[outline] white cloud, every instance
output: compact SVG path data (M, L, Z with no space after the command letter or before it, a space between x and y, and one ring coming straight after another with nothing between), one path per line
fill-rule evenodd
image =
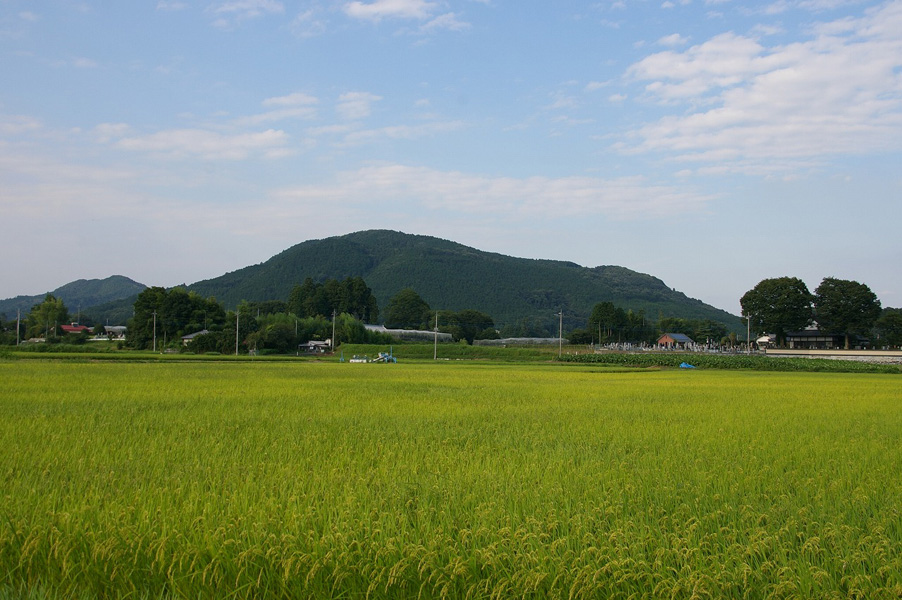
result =
M600 215L620 219L651 219L698 210L704 207L712 198L674 187L650 184L639 177L604 179L588 177L529 178L491 177L394 164L365 167L355 171L340 173L335 183L287 188L276 192L276 197L303 206L306 201L329 202L343 205L369 203L380 200L418 204L427 209L519 218L541 217L548 218Z
M436 3L423 0L377 0L367 3L356 1L345 4L344 11L350 17L374 21L378 21L384 18L396 18L418 20L425 20L431 17L437 7Z
M160 0L157 4L156 9L164 11L179 11L184 10L188 8L188 6L185 2L175 1Z
M319 18L317 12L313 9L309 9L298 14L292 21L289 26L289 30L296 36L302 38L308 38L320 35L326 31L326 22Z
M94 133L99 143L108 143L112 141L120 139L128 134L131 129L129 125L122 123L102 123L94 128Z
M689 40L679 34L675 33L661 38L656 42L660 45L669 47L673 47L685 45Z
M464 126L461 121L449 121L447 122L434 122L415 125L401 125L372 129L348 132L343 139L343 145L357 145L385 139L392 140L413 140L457 130Z
M304 93L294 93L289 95L265 99L261 104L265 107L271 107L275 109L263 113L239 118L234 121L235 126L251 126L288 119L311 119L317 116L317 110L318 98Z
M222 3L213 8L213 12L219 14L225 13L241 15L245 17L254 17L269 13L282 13L284 10L282 3L275 0L235 0Z
M276 0L232 0L214 5L208 10L218 17L214 22L214 26L226 29L231 27L238 22L271 14L280 14L284 12L284 7L282 3Z
M342 119L349 120L358 120L366 118L371 114L372 108L372 104L382 99L382 97L366 92L348 92L340 96L336 107L336 111Z
M267 98L262 103L264 107L277 106L281 107L292 106L314 105L318 103L318 99L316 97L303 93L299 92L284 96Z
M41 122L36 118L24 115L5 115L0 112L0 135L6 137L36 131L42 128Z
M72 60L72 64L77 68L95 68L99 65L97 62L91 59L82 57L78 57L73 59Z
M440 15L434 18L422 26L421 29L424 33L440 30L457 31L461 31L471 28L470 24L460 20L454 12Z
M261 132L227 135L200 129L177 129L162 131L148 135L121 138L117 143L117 147L128 150L147 152L173 158L192 156L204 159L241 160L253 155L261 155L268 158L284 156L289 137L285 132L271 129Z
M688 104L695 109L668 116L633 131L636 142L629 150L663 152L682 160L719 161L718 169L766 172L797 168L809 168L832 155L891 151L902 147L902 2L893 2L871 11L864 18L824 24L813 39L783 46L763 47L759 41L728 32L680 53L669 51L652 55L629 68L628 75L635 80L651 82L644 85L647 96L664 104Z

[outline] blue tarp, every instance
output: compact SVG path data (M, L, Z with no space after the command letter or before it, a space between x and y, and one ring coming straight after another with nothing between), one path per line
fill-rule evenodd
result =
M696 367L688 363L684 362L683 361L680 365L680 368L687 369L695 369Z

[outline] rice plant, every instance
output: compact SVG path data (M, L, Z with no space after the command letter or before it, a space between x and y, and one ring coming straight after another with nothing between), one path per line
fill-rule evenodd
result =
M401 364L388 366L326 363L144 363L0 361L0 598L626 598L899 597L902 593L902 415L897 377L887 375L686 371L616 372L596 367L556 365Z

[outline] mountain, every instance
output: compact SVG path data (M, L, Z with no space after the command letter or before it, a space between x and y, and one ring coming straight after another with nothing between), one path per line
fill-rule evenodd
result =
M443 239L383 230L374 230L300 243L262 263L189 285L188 289L207 297L214 296L230 308L242 300L287 299L293 286L310 277L315 281L361 276L371 288L383 312L390 298L405 287L412 287L433 309L456 310L470 308L489 313L498 327L525 319L556 322L556 313L563 309L566 327L584 326L593 306L598 302L609 301L625 309L642 310L654 321L660 316L711 320L726 324L730 330L742 330L740 318L671 289L660 279L617 266L584 267L570 262L518 258L482 251Z
M77 280L62 286L48 293L63 300L70 313L74 315L81 311L107 303L133 297L140 293L146 286L121 275L115 275L105 279ZM46 294L35 296L19 296L10 299L0 300L0 315L5 315L7 319L15 319L18 309L24 317L34 305L43 301Z

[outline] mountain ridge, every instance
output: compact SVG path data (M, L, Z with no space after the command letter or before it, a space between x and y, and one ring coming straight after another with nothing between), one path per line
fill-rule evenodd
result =
M113 275L103 279L81 279L75 280L43 294L30 296L22 295L7 299L0 300L0 315L5 315L7 319L14 318L18 309L23 316L29 312L34 305L42 302L48 293L63 301L70 313L74 314L101 305L135 296L148 286L121 275Z
M287 300L292 288L309 277L315 282L361 276L372 289L383 315L389 299L403 288L412 287L433 309L450 310L476 309L491 315L498 327L529 321L543 323L546 329L557 331L559 311L563 311L565 328L584 327L594 304L608 301L626 310L643 311L652 322L662 316L716 321L737 332L744 328L739 317L670 288L660 278L614 265L587 267L568 261L522 258L481 250L444 239L389 230L369 230L300 242L257 264L246 266L210 279L181 286L204 297L214 297L232 310L240 301ZM53 291L54 295L88 281L126 280L137 286L130 296L91 304L81 301L82 313L95 321L122 325L131 315L135 297L145 286L120 275L103 280L79 280ZM24 300L23 314L45 296L15 298ZM71 311L79 307L59 293ZM0 314L6 301L0 301Z
M567 261L521 258L476 249L449 240L388 230L369 230L349 234L301 242L275 255L266 261L186 286L204 296L213 296L232 308L241 300L287 299L292 287L308 276L315 281L361 276L368 283L383 310L392 296L405 287L412 287L433 309L456 310L471 308L489 313L498 325L510 324L524 318L551 319L560 310L565 311L565 320L573 326L582 326L596 303L608 300L625 309L645 310L649 318L654 319L660 315L714 320L737 330L740 325L738 317L671 289L659 278L614 265L586 267Z

